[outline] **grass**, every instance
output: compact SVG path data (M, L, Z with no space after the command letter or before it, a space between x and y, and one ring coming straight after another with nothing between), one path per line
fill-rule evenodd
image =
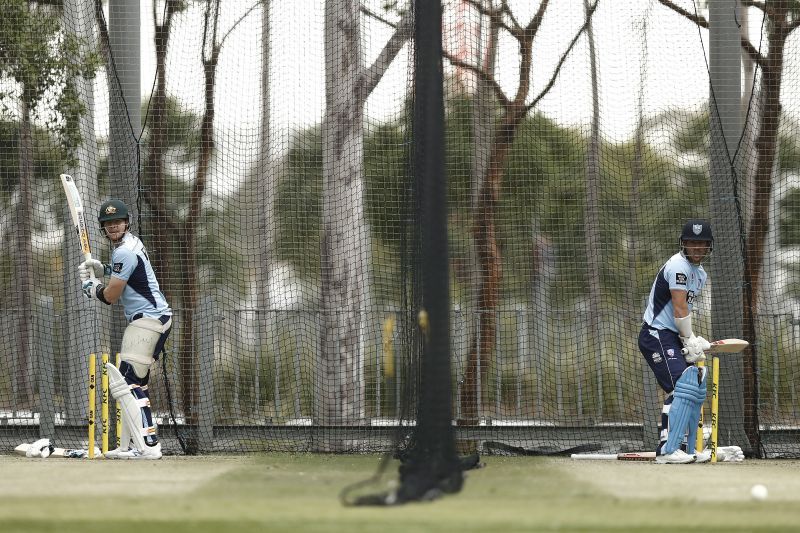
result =
M355 531L403 532L416 531L669 531L681 530L758 531L795 531L800 520L800 479L797 461L746 461L740 464L696 465L678 466L620 462L574 462L566 458L484 458L487 468L468 472L463 491L432 502L385 508L354 508L341 506L337 496L345 485L368 478L376 471L380 457L366 456L264 454L243 456L168 457L158 462L126 462L49 459L39 460L0 455L0 531L7 532L106 532L120 528L193 533L232 531L350 532ZM771 490L768 501L758 502L749 500L749 487L762 482ZM396 477L397 465L391 465L388 478Z

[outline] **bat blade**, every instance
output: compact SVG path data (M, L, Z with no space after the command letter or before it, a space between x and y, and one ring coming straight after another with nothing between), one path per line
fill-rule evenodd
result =
M749 346L749 342L741 339L731 338L727 339L723 339L711 342L711 348L707 351L712 354L725 353L737 353L742 351Z
M61 174L60 178L66 195L69 208L74 227L78 236L82 254L86 260L91 259L91 249L88 231L86 224L83 205L77 185L72 177L67 174Z
M574 460L591 460L595 461L600 460L641 461L651 461L655 459L655 452L651 451L647 451L643 452L629 452L613 454L572 454L571 457Z
M90 458L89 454L87 449L73 449L55 448L50 457L57 457L69 459L86 459ZM102 455L99 448L95 447L95 451L94 458L102 457Z
M649 451L645 452L637 452L621 453L617 455L617 460L628 461L650 461L655 460L656 454L654 451Z

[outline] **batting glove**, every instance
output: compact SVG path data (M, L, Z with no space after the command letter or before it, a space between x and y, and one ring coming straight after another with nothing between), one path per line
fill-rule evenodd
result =
M706 357L703 351L710 348L710 343L702 337L697 337L693 335L693 336L683 339L684 345L682 352L687 363L694 363L700 361L704 361Z
M82 290L85 296L89 299L97 299L97 291L104 286L97 278L92 277L83 283Z
M707 340L701 336L697 336L696 338L695 336L695 341L698 346L700 350L705 351L711 349L711 343Z
M104 273L104 265L99 260L93 259L87 259L78 266L78 272L82 283L85 282L94 277L102 276Z
M49 457L53 450L50 440L48 438L44 438L38 440L31 444L26 453L26 457L38 457L45 458Z
M741 462L744 460L744 456L743 452L741 448L737 446L725 446L723 447L717 447L717 457L718 461L727 462Z

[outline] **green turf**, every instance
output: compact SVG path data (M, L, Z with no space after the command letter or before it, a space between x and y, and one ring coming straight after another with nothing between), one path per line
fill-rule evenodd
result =
M167 458L158 462L85 461L56 459L38 460L0 455L0 532L109 532L141 527L141 531L192 532L247 531L343 531L409 532L414 531L657 531L715 530L724 531L796 531L800 520L800 462L748 460L741 464L697 465L656 465L651 463L575 462L565 458L484 458L487 468L468 472L463 492L429 503L419 503L389 508L352 508L341 506L337 495L345 485L371 477L380 461L378 456L353 456L268 454L234 457ZM771 492L767 502L751 502L748 489L757 482L767 485ZM663 525L665 516L673 516L680 525ZM395 477L396 465L391 465L388 478Z

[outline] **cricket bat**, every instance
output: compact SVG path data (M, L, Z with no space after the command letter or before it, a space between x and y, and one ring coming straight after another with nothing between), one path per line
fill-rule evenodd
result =
M737 353L742 351L749 346L749 342L745 340L733 338L724 339L711 342L711 348L707 351L712 354L727 353Z
M706 352L713 354L738 353L749 347L749 342L745 340L732 338L710 342L711 346ZM680 351L684 356L689 352L685 348Z
M54 447L50 457L82 459L89 458L89 454L87 449L69 449ZM22 443L14 449L15 453L19 455L26 456L27 452L31 445L26 443ZM99 448L95 448L95 457L102 457Z
M613 454L587 454L583 453L579 454L571 454L571 459L576 460L609 460L632 461L651 461L655 459L656 455L654 451L646 451L644 452L628 452Z

